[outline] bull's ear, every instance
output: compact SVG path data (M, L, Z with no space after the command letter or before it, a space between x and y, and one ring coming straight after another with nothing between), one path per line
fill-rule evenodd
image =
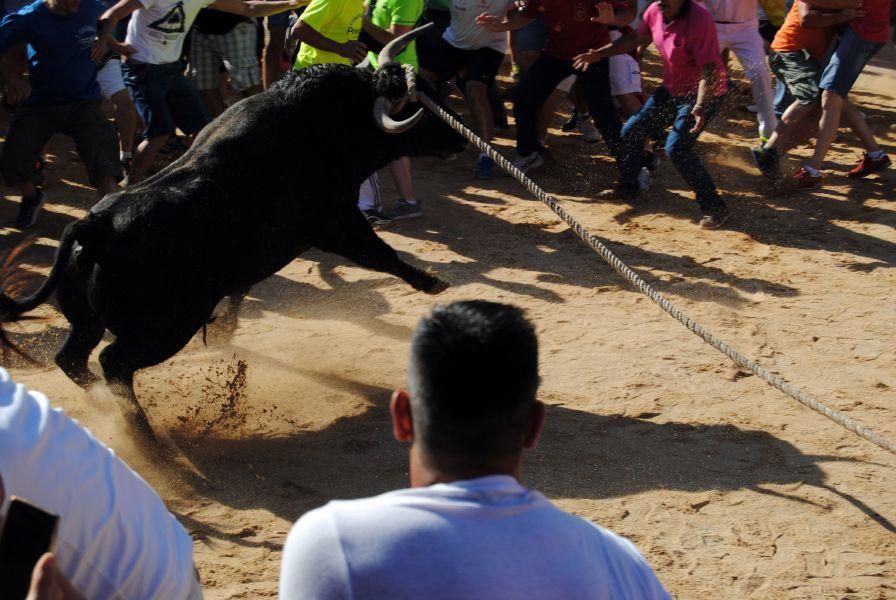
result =
M380 52L378 56L378 64L380 68L395 61L395 58L405 50L411 42L418 38L430 29L435 27L435 23L431 22L414 29L390 41Z

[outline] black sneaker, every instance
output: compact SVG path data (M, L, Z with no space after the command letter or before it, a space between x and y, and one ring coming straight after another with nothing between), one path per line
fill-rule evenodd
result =
M390 222L390 218L383 213L376 209L369 209L361 211L371 226L378 226L387 224Z
M577 128L578 122L578 112L574 109L571 114L568 120L560 127L563 132L568 132L572 131Z
M33 165L30 179L32 184L36 186L43 186L45 182L44 172L43 172L46 165L46 161L43 157L39 157Z
M704 229L719 229L727 222L731 215L730 209L724 204L709 212L705 213L699 223L700 227Z
M780 179L780 159L776 150L767 148L763 145L750 149L753 160L763 176L773 179Z
M29 228L36 222L39 213L47 198L46 193L40 189L36 189L32 196L22 198L18 215L13 222L13 226L21 230Z

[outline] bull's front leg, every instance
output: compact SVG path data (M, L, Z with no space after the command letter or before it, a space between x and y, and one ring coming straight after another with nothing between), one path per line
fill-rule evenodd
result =
M363 267L393 275L405 281L415 289L431 294L438 294L449 287L448 283L418 268L412 266L400 259L395 250L378 237L359 210L351 210L338 224L338 233L332 229L328 231L335 235L321 236L315 245L322 250L334 253L349 259Z

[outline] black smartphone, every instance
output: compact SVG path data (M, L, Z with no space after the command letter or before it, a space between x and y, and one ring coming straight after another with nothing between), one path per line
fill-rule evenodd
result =
M45 553L52 550L60 517L48 512L20 498L12 496L0 540L0 596L5 599L14 600L24 600L27 595L33 570L40 557Z

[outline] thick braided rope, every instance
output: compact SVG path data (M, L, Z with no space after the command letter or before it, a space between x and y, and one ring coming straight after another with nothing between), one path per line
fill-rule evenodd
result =
M420 91L416 95L426 107L463 135L521 183L530 192L554 212L590 247L618 273L688 329L740 366L748 370L772 386L813 410L827 417L839 425L870 442L896 455L896 443L872 430L863 424L824 404L742 354L684 313L654 289L620 259L595 236L589 232L554 199L493 148L441 107Z

